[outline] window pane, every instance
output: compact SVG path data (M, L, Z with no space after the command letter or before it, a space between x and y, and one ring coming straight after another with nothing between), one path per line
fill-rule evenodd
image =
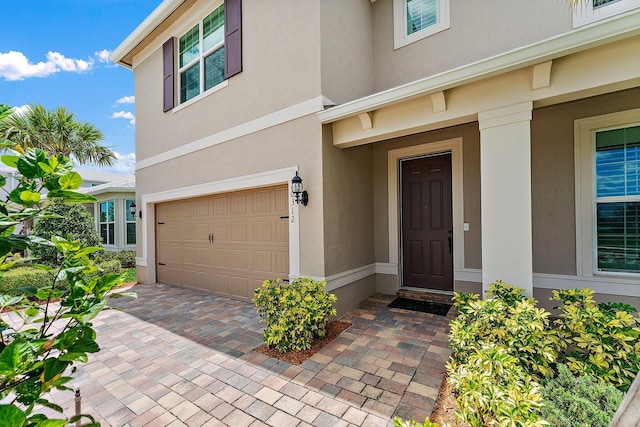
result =
M114 233L115 235L115 228L113 223L109 224L108 225L108 244L114 244L115 240Z
M205 58L205 90L209 89L224 81L224 46Z
M136 224L134 223L128 223L126 226L126 244L129 245L136 244Z
M107 237L108 239L107 232L107 224L100 224L100 232L101 240L103 244L107 244Z
M203 20L203 52L205 52L223 41L224 37L224 5L217 8L217 9Z
M407 0L407 35L409 35L435 24L438 22L438 0Z
M595 9L606 4L618 1L620 0L592 0L593 8Z
M106 222L107 220L107 204L105 203L100 203L100 222Z
M186 101L198 95L200 91L200 64L196 62L196 64L180 74L180 95L181 103Z
M199 26L197 25L179 39L179 47L180 67L185 66L198 57L199 53Z
M640 195L640 126L627 128L596 132L596 193L597 197Z
M133 214L130 212L130 208L131 204L135 201L131 200L126 200L125 205L125 211L126 221L129 222L135 222L135 214Z
M605 271L640 272L640 202L617 202L615 203L597 203L597 257L598 269Z

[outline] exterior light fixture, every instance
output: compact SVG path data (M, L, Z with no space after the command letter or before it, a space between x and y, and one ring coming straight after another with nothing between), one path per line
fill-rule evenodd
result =
M131 215L135 217L136 216L137 206L133 201L129 206L129 211L131 214ZM142 218L142 211L138 211L138 215L141 220Z
M305 207L308 203L308 192L305 190L303 190L302 178L299 177L296 170L295 176L292 178L291 183L292 194L291 194L294 198L295 203L304 205Z

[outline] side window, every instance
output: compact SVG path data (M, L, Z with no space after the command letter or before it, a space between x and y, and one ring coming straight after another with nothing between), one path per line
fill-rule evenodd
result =
M449 0L393 0L394 14L394 48L397 49L404 46L449 28L450 24Z
M134 200L125 200L125 225L126 229L125 242L126 245L136 245L136 219L135 214L132 214L130 208L131 204L134 203Z
M595 192L594 196L596 219L596 271L615 272L640 272L640 126L633 126L595 132Z
M103 202L100 203L100 208L99 227L101 239L103 244L108 245L115 245L115 223L114 200Z
M164 81L163 85L164 99L163 111L170 111L174 106L174 84L177 84L177 94L179 104L184 103L211 89L216 87L232 76L242 71L241 10L241 0L225 0L225 2L179 37L174 49L173 37L163 45L163 69ZM176 70L176 76L172 75Z
M575 28L629 11L640 7L640 0L587 0L574 6L573 17L573 27Z

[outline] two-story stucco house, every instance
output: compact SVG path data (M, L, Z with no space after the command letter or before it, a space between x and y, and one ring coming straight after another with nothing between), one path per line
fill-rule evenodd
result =
M588 0L574 9L567 0L510 1L434 0L166 0L112 53L112 60L134 71L136 103L137 205L143 210L138 229L138 277L142 283L171 283L248 300L264 278L305 276L323 278L338 296L341 311L375 292L393 294L403 287L445 292L481 291L498 278L516 284L546 304L553 288L591 287L599 297L640 304L640 0ZM298 174L309 197L306 206L292 198L292 178Z

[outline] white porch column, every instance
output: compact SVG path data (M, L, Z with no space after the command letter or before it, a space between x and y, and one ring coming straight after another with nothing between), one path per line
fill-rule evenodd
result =
M478 118L479 122L481 146L481 203L482 225L482 268L483 292L487 290L489 284L497 280L502 280L525 289L525 294L532 297L532 241L530 123L532 115L532 102L527 102L479 113Z

